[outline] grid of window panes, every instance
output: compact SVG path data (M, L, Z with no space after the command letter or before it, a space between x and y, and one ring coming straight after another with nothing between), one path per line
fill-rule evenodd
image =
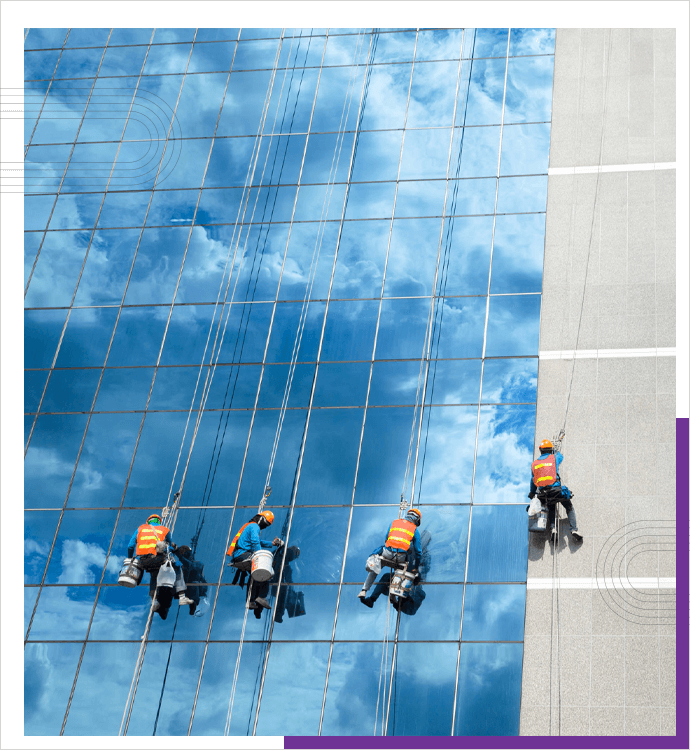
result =
M127 734L374 734L446 735L518 734L527 551L525 502L533 442L554 42L553 29L345 29L30 29L26 37L25 319L26 503L26 734L118 735L128 705ZM174 604L165 622L155 615L139 660L150 605L146 583L133 590L116 585L131 533L170 501L186 476L172 540L194 545L208 584L208 608L200 618ZM259 621L250 613L241 640L244 595L224 561L228 540L258 509L275 446L269 505L276 519L266 538L278 535L300 549L280 585L303 595L304 614L274 605ZM414 615L395 613L383 594L371 610L358 601L366 561L413 490L422 515L423 600ZM230 701L240 641L242 646L234 700ZM127 699L139 664L134 701Z

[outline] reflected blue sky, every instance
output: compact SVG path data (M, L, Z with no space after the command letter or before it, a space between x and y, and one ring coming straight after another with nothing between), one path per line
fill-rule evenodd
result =
M524 523L525 473L533 445L554 41L553 29L510 29L478 29L285 29L191 29L113 29L85 29L31 29L26 41L28 174L25 204L25 401L27 449L25 467L25 624L28 629L26 734L58 735L83 649L65 734L90 735L97 700L102 734L117 735L148 612L147 586L120 588L116 580L131 534L152 510L160 511L186 471L184 493L172 536L178 545L195 543L208 583L209 611L199 618L174 604L166 621L154 616L128 733L150 736L161 700L156 735L186 735L199 683L192 734L218 736L224 731L245 598L224 562L229 537L257 511L279 423L283 422L270 481L274 526L262 536L285 535L301 552L286 571L283 589L303 595L305 614L271 620L277 609L248 617L230 735L251 734L262 689L257 734L317 734L366 734L373 732L384 629L398 644L387 734L451 734L459 643L462 631L455 734L515 734L519 692L527 535ZM397 512L405 477L421 510L426 549L422 605L413 616L389 610L385 594L370 611L357 598L367 556L381 544ZM209 389L191 453L193 427L208 374ZM280 409L289 375L292 381L283 421ZM301 710L284 698L288 685ZM390 678L392 644L384 667ZM51 79L43 114L36 118Z

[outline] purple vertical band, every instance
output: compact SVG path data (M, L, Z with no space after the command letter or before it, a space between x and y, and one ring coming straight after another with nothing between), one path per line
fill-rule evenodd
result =
M689 463L690 457L689 418L677 418L676 423L676 614L676 739L679 743L677 747L687 748L690 743L688 708L690 697L689 657L690 653L689 600L690 595L688 539L685 535L690 526Z

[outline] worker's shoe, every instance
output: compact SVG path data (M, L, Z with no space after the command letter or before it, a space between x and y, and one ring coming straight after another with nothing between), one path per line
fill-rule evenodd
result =
M257 597L255 600L256 604L266 609L271 609L271 605L265 598L261 597Z
M373 608L374 604L374 602L370 599L366 598L366 591L364 596L358 596L358 597L362 604L363 604L369 608Z
M180 596L179 601L179 605L182 606L186 605L190 605L194 603L192 599L189 598L184 594Z
M160 603L156 600L154 600L152 604L152 611L154 612L158 611L160 607Z
M254 615L256 619L261 619L261 614L263 610L262 607L256 607L254 610Z
M364 589L363 589L358 593L357 597L362 600L367 596L367 591Z
M577 531L571 531L571 535L574 540L575 541L579 543L583 542L583 536Z

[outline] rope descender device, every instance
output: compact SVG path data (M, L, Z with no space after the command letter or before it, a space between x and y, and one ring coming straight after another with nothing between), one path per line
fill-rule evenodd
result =
M271 493L271 486L266 486L264 493L260 502L258 512L261 513L265 506L267 500Z
M400 518L404 518L406 514L408 506L408 502L404 499L404 496L402 492L401 495L399 515Z

